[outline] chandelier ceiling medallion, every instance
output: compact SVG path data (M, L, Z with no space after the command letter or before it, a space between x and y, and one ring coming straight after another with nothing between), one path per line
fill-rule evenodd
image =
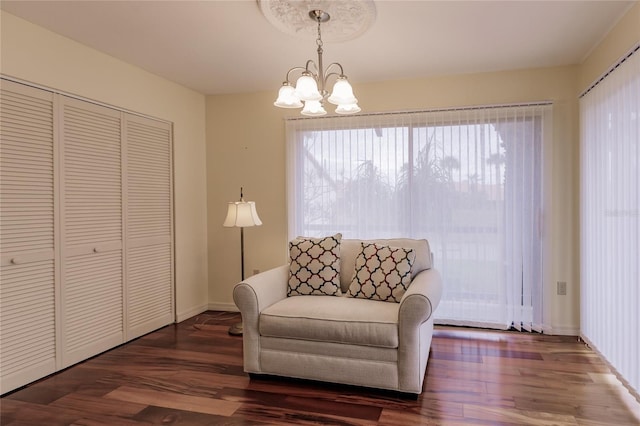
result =
M301 34L311 26L300 22L303 7L311 20L317 24L317 61L308 60L304 67L300 66L289 69L283 82L274 105L283 108L303 108L301 114L308 116L321 116L326 114L325 101L336 106L335 113L340 114L354 114L361 111L354 93L341 64L336 62L329 64L325 69L323 63L323 44L321 26L331 19L329 12L322 8L326 7L336 12L345 11L347 16L334 27L329 36L335 40L346 40L362 34L371 24L375 15L375 9L372 2L366 0L356 1L347 2L336 1L328 2L315 2L259 1L259 5L267 19L278 28L288 33ZM332 91L328 91L330 80L335 80ZM292 78L298 77L294 86Z

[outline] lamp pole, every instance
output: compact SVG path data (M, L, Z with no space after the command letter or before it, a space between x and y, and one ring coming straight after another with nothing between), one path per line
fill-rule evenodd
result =
M245 277L244 264L244 227L255 226L260 226L262 223L258 216L257 212L255 208L255 203L250 201L248 202L243 199L243 189L241 186L240 195L240 200L237 202L232 202L228 203L228 209L227 216L222 226L240 228L241 258L241 281L244 281ZM243 331L242 323L237 323L229 328L229 334L236 335L242 335Z
M240 231L241 249L241 279L243 282L245 278L244 265L244 227L240 227Z

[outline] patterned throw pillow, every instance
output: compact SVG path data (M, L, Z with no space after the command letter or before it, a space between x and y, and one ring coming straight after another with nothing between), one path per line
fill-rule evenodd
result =
M348 295L352 297L363 298L392 302L399 302L411 283L411 268L415 260L415 250L396 247L392 247L363 242L361 245L362 249L356 260L355 271L350 284Z
M340 243L342 235L338 234L323 238L311 238L299 237L289 242L290 260L290 267L288 291L287 296L304 295L341 295L340 284Z

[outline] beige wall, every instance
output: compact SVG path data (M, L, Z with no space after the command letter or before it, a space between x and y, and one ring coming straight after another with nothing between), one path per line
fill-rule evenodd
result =
M121 61L39 27L5 12L0 12L1 26L1 54L0 71L5 75L169 121L174 123L175 222L176 260L176 290L177 315L180 321L207 308L208 286L207 245L205 133L205 99L203 95L166 80Z
M210 288L209 306L213 309L236 310L231 293L234 284L240 281L240 230L222 227L229 201L239 200L240 186L244 187L245 200L255 201L263 226L245 229L245 276L251 276L254 269L265 270L283 263L287 240L287 224L285 206L285 159L284 130L281 109L271 106L274 100L271 93L212 96L207 97L207 178L209 223L208 227Z
M579 81L579 89L580 93L589 88L592 83L601 76L614 64L633 47L640 42L640 2L636 2L632 8L627 12L617 24L590 53L580 68Z
M577 224L577 132L576 67L556 68L428 78L417 80L362 84L354 86L361 105L366 111L388 111L442 107L530 102L550 100L554 102L553 144L547 151L547 170L549 193L545 213L546 271L545 285L550 296L546 304L552 325L557 332L576 333L578 329L577 275L578 271ZM240 185L245 187L246 199L255 200L264 226L245 229L245 266L248 276L255 269L264 270L286 262L287 228L286 208L284 116L298 113L272 107L278 87L275 82L273 92L207 97L207 140L210 282L209 286L210 307L233 310L232 287L239 279L239 230L222 228L227 202L236 199ZM567 281L569 290L567 296L555 296L555 281Z

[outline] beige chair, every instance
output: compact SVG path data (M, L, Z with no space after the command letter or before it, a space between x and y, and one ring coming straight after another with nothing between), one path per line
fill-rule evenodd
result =
M343 296L312 295L287 297L289 266L285 265L253 276L235 286L233 294L234 300L242 315L244 326L243 344L244 370L253 374L283 376L390 390L416 395L421 393L428 359L433 330L433 314L439 303L442 292L442 283L439 273L432 268L429 245L426 240L396 239L372 241L377 244L414 249L416 256L411 271L412 281L399 303L350 297L346 294L355 269L355 260L361 249L361 240L342 240L340 247L340 284Z

